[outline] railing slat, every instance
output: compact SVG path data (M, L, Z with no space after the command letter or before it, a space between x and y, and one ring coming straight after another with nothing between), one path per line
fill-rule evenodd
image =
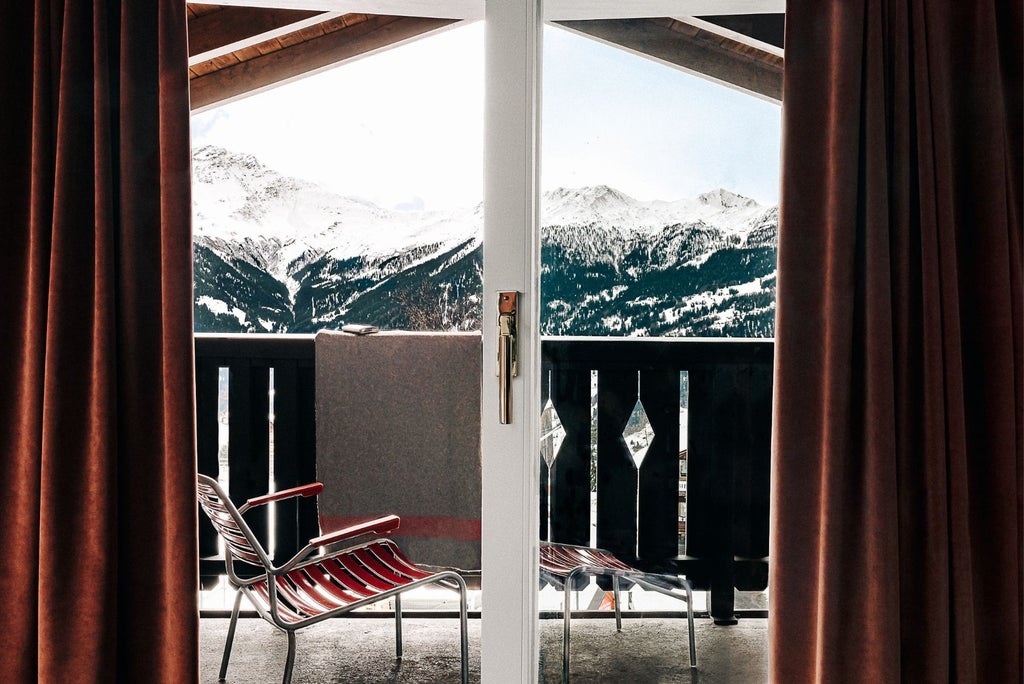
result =
M298 456L296 474L300 484L317 481L316 458L316 438L315 405L316 387L312 338L308 342L308 354L299 361L297 371L297 386L296 401L297 419L296 452ZM298 532L300 541L310 539L318 535L320 529L317 504L317 500L311 497L301 499L298 503Z
M296 360L274 361L274 476L276 490L282 490L305 484L298 476L300 455L298 451L298 381ZM276 547L275 553L278 559L291 558L305 542L299 540L297 500L293 498L277 502L275 515Z
M239 506L249 498L267 493L269 481L269 369L265 363L255 364L246 359L234 359L230 362L229 399L229 489L232 500ZM247 520L257 539L266 548L268 541L266 508L247 514Z
M720 535L715 535L721 519L716 517L728 512L722 508L727 502L728 480L723 480L716 467L723 465L715 457L723 440L716 435L715 415L724 408L716 398L720 396L720 391L715 382L717 376L715 367L702 364L688 368L689 382L689 391L687 505L687 521L686 554L693 557L710 558L715 555ZM708 588L699 579L696 585ZM723 436L728 441L729 434Z
M742 403L736 392L736 367L729 365L699 366L690 372L690 427L688 487L687 554L705 559L709 562L710 578L699 584L711 590L710 612L718 621L729 622L733 621L734 591L734 568L732 552L734 497L732 489L734 458L739 441L738 419L743 413Z
M679 371L671 368L640 371L640 398L654 432L654 438L641 465L639 473L638 557L654 562L676 555L678 550L678 525L677 521L679 468Z
M588 370L572 369L561 369L552 374L552 403L561 421L565 436L553 465L552 500L552 534L553 541L586 546L590 543L590 521L591 419L590 374Z
M733 486L735 505L733 516L733 555L747 558L762 558L768 555L770 448L771 438L772 368L766 365L747 365L738 374L738 391L745 408L737 432L744 438L734 457ZM761 590L767 586L767 571L748 577L737 577L737 586L744 589Z
M549 469L541 453L539 460L540 482L539 504L540 508L539 517L539 540L544 541L549 541L549 491L550 487L549 476ZM542 412L550 396L549 386L551 373L551 365L548 359L542 357L542 373L540 408Z
M196 394L197 466L198 472L216 478L218 474L218 422L219 366L214 360L196 358ZM200 512L198 516L199 522L199 558L207 558L218 554L218 535L209 519Z
M637 372L604 370L598 375L598 431L597 518L597 545L629 562L635 559L636 547L637 471L622 435L637 400Z

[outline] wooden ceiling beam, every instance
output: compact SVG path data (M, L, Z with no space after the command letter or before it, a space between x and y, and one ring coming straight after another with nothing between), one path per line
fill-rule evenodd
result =
M188 18L189 62L190 66L294 32L339 16L339 13L307 10L270 9L246 7L224 6L213 11Z
M631 0L627 3L620 0L545 0L544 5L544 18L548 21L562 21L596 19L659 17L683 15L687 16L780 13L785 11L785 0ZM482 19L485 12L485 0L217 0L218 4L359 13L398 16L420 16L438 18Z
M484 0L216 0L218 5L301 10L329 11L344 14L374 14L384 16L396 16L457 19L482 19L484 15Z
M193 67L190 84L192 113L230 101L349 60L369 54L453 25L456 20L413 17L369 16L337 30L325 30L319 27L330 26L330 22L278 39L285 49L266 50L264 43L244 50L246 58L240 60L232 53Z
M729 15L785 12L785 0L631 0L627 3L620 0L544 0L544 17L546 21L560 22L589 20L653 18L672 16Z
M784 48L785 13L775 13L773 14L722 15L694 17L688 17L681 20L695 22L697 26L702 22L717 26L729 33L734 33L753 44L760 44L772 46L780 50Z
M774 49L766 50L719 35L680 20L665 18L653 19L641 19L556 22L560 26L575 32L656 60L705 78L774 102L781 102L782 92L783 58Z

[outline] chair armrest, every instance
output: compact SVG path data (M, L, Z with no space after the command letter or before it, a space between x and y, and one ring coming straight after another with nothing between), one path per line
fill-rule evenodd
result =
M309 545L315 547L322 547L343 540L366 534L387 534L399 528L401 519L396 515L388 515L382 517L355 524L320 536L310 540Z
M320 536L310 540L299 552L282 566L272 569L271 573L277 575L289 572L293 569L307 563L307 559L314 550L342 541L368 534L387 534L397 529L400 524L400 518L396 515L389 515L352 525Z
M267 494L247 500L245 506L246 509L272 502L297 496L309 497L320 494L324 488L323 484L319 482L312 483Z

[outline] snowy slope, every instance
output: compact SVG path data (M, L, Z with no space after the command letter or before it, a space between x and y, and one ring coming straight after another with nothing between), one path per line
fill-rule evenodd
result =
M251 155L234 153L218 147L206 146L193 152L193 210L196 237L242 244L248 239L262 244L264 257L268 251L278 251L279 256L264 260L281 269L307 251L343 258L355 255L388 254L431 243L452 244L479 232L482 222L478 208L449 212L403 212L384 209L364 200L337 195L310 182L283 176L268 168Z
M354 317L384 325L411 326L423 321L464 329L479 325L482 206L442 212L388 210L361 199L339 195L310 182L281 175L252 156L210 146L193 151L193 208L195 233L197 329L303 331L338 326ZM774 309L774 255L779 211L722 188L692 198L673 201L640 201L608 186L545 191L542 200L542 287L546 332L564 334L726 334L731 330L768 330Z

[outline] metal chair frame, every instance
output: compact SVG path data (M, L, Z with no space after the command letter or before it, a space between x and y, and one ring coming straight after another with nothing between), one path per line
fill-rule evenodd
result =
M687 606L690 669L698 667L695 644L692 592L692 586L687 578L680 576L644 572L621 561L608 551L597 548L545 542L540 543L540 569L541 579L564 591L563 622L563 683L569 683L570 655L570 626L571 620L570 595L579 576L608 576L612 578L616 630L621 632L622 627L620 597L620 580L624 579L641 587L684 601Z
M392 515L371 520L313 538L294 557L276 567L243 518L244 513L257 506L297 496L313 496L323 491L322 483L314 483L250 499L241 507L236 507L216 480L199 473L197 489L199 502L225 542L225 561L228 579L236 594L218 681L225 681L242 595L247 597L260 616L288 635L288 652L283 679L284 684L290 684L295 657L295 631L384 599L394 598L397 659L403 657L401 593L424 585L436 584L460 593L461 682L468 683L468 628L467 591L465 581L454 571L430 572L409 561L392 540L366 536L387 534L398 528L401 519ZM235 569L235 561L260 568L263 573L251 578L241 578Z

